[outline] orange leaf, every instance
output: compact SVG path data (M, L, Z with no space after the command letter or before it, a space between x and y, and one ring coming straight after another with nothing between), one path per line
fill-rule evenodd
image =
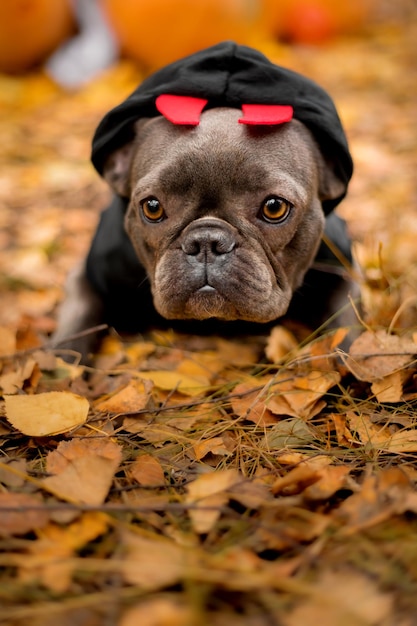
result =
M120 446L109 440L95 440L86 438L80 440L74 439L68 442L61 442L55 451L49 453L47 459L47 471L56 475L47 477L42 481L44 486L58 497L71 502L93 504L103 504L111 485L114 474L120 463L122 454Z
M147 408L151 400L151 395L152 383L138 379L129 381L127 386L113 394L107 399L99 401L95 404L95 408L102 412L117 413L121 414L130 412L139 411Z
M41 528L47 524L49 520L49 514L46 508L42 509L43 502L39 497L29 494L7 493L0 493L0 536L8 536L23 535L31 531Z
M145 486L161 486L165 484L164 472L160 463L156 458L148 454L145 454L140 456L131 464L127 473L133 479Z

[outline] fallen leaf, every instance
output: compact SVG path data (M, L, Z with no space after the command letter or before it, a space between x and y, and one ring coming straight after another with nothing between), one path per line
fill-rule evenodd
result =
M0 326L0 356L10 356L14 354L16 350L16 333L4 326Z
M349 355L342 357L346 365L354 376L359 380L371 382L382 379L396 371L401 369L411 362L413 355L417 354L417 344L408 338L390 334L384 330L378 330L374 332L366 331L359 336L352 344L349 350Z
M321 572L317 581L310 585L309 597L281 619L284 626L301 626L305 624L319 624L323 626L360 626L378 626L388 620L393 607L393 595L379 589L376 582L362 572L344 567L342 570L326 570Z
M298 347L298 342L293 334L283 326L279 325L272 328L272 329L268 338L265 350L266 357L273 363L277 363L290 354L294 350Z
M201 460L203 458L209 453L216 455L229 456L232 451L228 449L228 442L222 437L215 437L213 438L205 439L194 444L193 449L197 460Z
M324 372L319 370L314 370L303 376L297 376L291 381L287 381L279 388L279 392L271 396L266 403L269 410L275 414L281 414L286 405L289 407L284 414L296 417L301 417L305 419L310 419L326 406L321 399L324 394L337 384L340 380L340 374L335 371Z
M275 495L279 493L286 495L302 492L307 487L320 480L320 472L315 468L306 464L302 464L289 471L289 472L275 480L271 488L272 493Z
M308 500L318 501L319 500L326 500L330 498L338 491L346 487L346 478L350 472L350 468L347 466L328 466L318 470L319 479L315 482L304 489L302 496Z
M194 530L200 534L209 532L213 527L221 515L221 508L229 499L229 495L227 490L243 480L243 478L237 470L231 469L204 474L192 482L188 484L186 502L195 505L189 510L189 514Z
M176 390L184 395L193 396L197 396L203 394L207 389L208 382L206 380L203 384L200 379L196 379L180 372L169 370L156 370L152 371L141 371L140 376L142 379L151 380L155 386L163 390Z
M6 486L15 488L20 487L25 483L25 479L27 471L27 461L22 458L20 459L11 460L8 462L0 462L0 483Z
M382 403L386 402L391 403L396 403L401 401L403 397L403 386L408 377L406 372L403 370L399 370L385 376L381 379L372 381L371 390L375 395L378 401Z
M334 517L343 523L341 534L348 535L373 526L382 522L397 514L398 509L403 505L407 495L411 490L410 482L405 473L395 466L381 471L376 475L367 475L360 486L360 490L354 493L341 503L339 507L334 513Z
M303 447L314 439L314 433L304 420L298 417L282 420L271 428L260 442L261 447L271 450L295 447Z
M369 444L375 447L383 446L387 445L389 440L391 439L391 435L387 427L377 425L372 422L369 415L365 413L358 414L352 411L347 411L347 419L349 424L350 430L355 432L359 438L360 443L367 445Z
M152 402L151 390L153 386L149 380L144 381L139 379L132 379L124 388L116 392L106 399L102 399L95 403L95 408L102 412L116 413L120 414L143 410L149 407Z
M125 612L119 622L119 626L159 626L184 626L193 623L193 612L192 607L185 604L183 600L169 597L155 597L146 599L130 608Z
M126 474L140 484L146 486L163 486L165 482L164 473L163 469L159 461L155 457L148 454L143 454L136 459L129 467Z
M19 569L19 582L24 583L32 583L39 580L45 587L59 593L67 591L71 583L72 576L75 566L71 559L75 552L104 533L108 526L108 516L98 512L87 512L74 522L64 527L52 523L38 531L38 539L30 544L26 557Z
M26 435L39 437L46 436L51 436L67 432L86 422L89 410L89 403L87 399L70 392L52 392L29 395L5 396L6 415L9 422L18 430Z
M55 475L43 479L42 484L59 498L72 502L96 505L103 503L108 493L115 473L121 461L122 453L120 446L108 439L100 440L86 438L78 440L74 439L68 442L61 442L56 449L48 454L46 461L46 467L48 472Z
M21 493L0 493L0 536L4 536L8 537L15 536L24 535L31 531L39 529L45 526L49 520L49 513L46 507L42 508L44 503L42 499L34 495Z
M234 413L241 418L252 422L259 426L267 426L276 423L278 420L267 407L266 404L264 389L271 379L265 381L264 379L251 378L239 384L234 388L231 400L231 405Z
M182 578L186 576L190 565L193 561L193 551L188 550L172 541L156 535L143 535L124 530L121 534L121 547L124 553L121 574L126 582L147 590L154 590L179 583Z

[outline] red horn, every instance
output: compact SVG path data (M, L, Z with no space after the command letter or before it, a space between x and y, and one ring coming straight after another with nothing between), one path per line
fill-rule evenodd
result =
M195 126L199 124L201 113L208 101L204 99L186 96L182 96L167 94L162 94L157 97L155 102L157 110L169 121L174 124L181 125L190 125Z
M289 122L293 117L293 107L289 105L274 105L252 104L243 104L242 107L243 117L238 120L240 124L255 125L274 125Z

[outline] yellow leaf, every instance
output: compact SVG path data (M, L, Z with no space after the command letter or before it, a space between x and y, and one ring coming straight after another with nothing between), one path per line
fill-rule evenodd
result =
M163 390L176 390L185 395L193 396L197 396L203 393L207 390L207 384L203 383L199 380L180 372L168 370L156 370L150 371L140 372L140 377L143 379L151 380L155 386Z
M400 370L387 375L383 379L372 381L371 390L375 395L379 402L399 402L402 400L403 390L403 384L407 378L407 374L404 370Z
M190 508L189 513L194 530L198 533L205 533L210 531L219 518L221 513L221 508L229 499L228 489L244 480L237 470L232 469L204 474L188 485L187 489L188 493L186 499L187 503L194 504L193 508Z
M25 435L41 437L54 435L67 432L86 422L89 409L89 403L87 399L73 393L65 391L61 392L53 392L30 395L5 396L6 414L8 420L14 427Z

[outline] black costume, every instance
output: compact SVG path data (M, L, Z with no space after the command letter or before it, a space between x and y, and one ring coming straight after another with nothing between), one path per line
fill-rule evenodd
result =
M169 94L208 99L207 108L224 107L241 108L242 104L267 104L292 105L295 118L302 122L313 134L323 155L334 163L336 173L345 186L344 191L338 198L322 202L326 216L326 233L347 260L351 261L350 243L342 219L330 213L344 197L353 171L353 166L344 131L332 99L320 86L302 75L271 63L261 52L230 42L225 42L175 62L152 74L123 102L108 113L100 123L93 138L92 161L98 172L102 174L105 160L114 151L134 138L133 126L138 119L160 115L154 103L158 95ZM159 325L163 320L155 311L146 274L139 262L123 226L124 214L128 203L127 199L116 196L108 209L104 211L87 260L87 277L105 302L105 321L121 330L138 331L150 324ZM313 268L307 273L305 285L295 299L299 298L311 286L315 301L320 300L320 284ZM335 264L336 259L322 243L316 261ZM326 284L329 280L340 281L339 277L326 275ZM314 323L314 314L311 310L311 322ZM179 325L170 321L170 325Z

